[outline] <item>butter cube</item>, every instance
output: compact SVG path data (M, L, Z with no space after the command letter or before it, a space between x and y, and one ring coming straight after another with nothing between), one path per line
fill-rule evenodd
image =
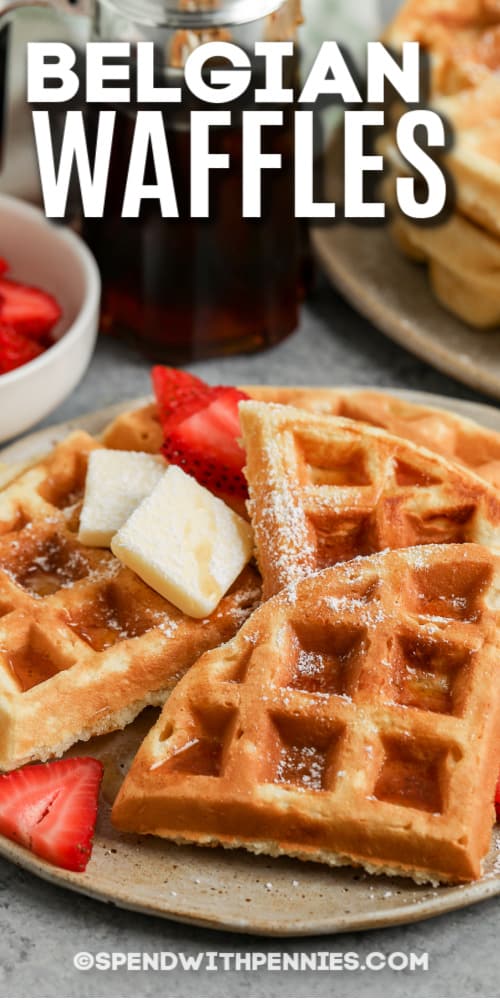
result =
M109 547L113 537L143 499L151 493L165 472L166 464L162 457L137 452L97 449L89 454L88 466L83 504L80 519L78 539L82 544L99 547Z
M225 504L176 466L169 466L153 492L140 505L112 540L111 547L115 556L136 573L150 586L182 611L195 618L203 618L211 614L251 557L253 549L252 528Z

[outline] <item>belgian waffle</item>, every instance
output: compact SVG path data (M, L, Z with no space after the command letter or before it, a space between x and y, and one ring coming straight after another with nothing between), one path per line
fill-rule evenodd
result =
M500 688L497 682L499 631L499 559L479 545L429 546L360 559L311 576L261 606L229 644L204 655L174 690L159 719L141 747L115 802L111 819L119 830L161 836L175 841L246 849L275 856L283 854L334 865L354 863L374 872L409 875L418 881L458 882L478 878L495 817L492 805L500 750Z
M496 0L410 0L398 14L385 39L399 48L404 40L417 39L430 53L432 70L431 105L449 121L455 138L443 161L454 183L457 211L442 225L429 229L414 224L402 215L398 216L392 230L400 248L411 257L429 263L431 285L438 300L449 310L470 325L481 328L497 325L500 321L499 279L500 275L500 85L498 73L500 69L500 3ZM381 148L400 172L407 169L397 152L394 136L382 140Z
M481 329L496 327L500 322L500 241L456 211L442 224L431 228L419 226L399 213L395 214L391 223L391 233L398 247L409 257L418 262L428 264L430 282L435 296L444 307L469 325Z
M414 404L379 391L302 387L244 386L244 392L257 401L295 406L313 413L345 417L385 429L390 433L423 446L469 468L494 485L500 487L500 435L473 422L446 411ZM155 453L160 450L163 438L156 405L152 403L139 409L125 413L112 422L104 432L102 440L106 447Z
M443 159L446 167L454 182L454 195L459 212L494 237L500 237L500 140L499 135L500 113L500 77L495 77L486 81L479 87L465 90L456 95L436 98L431 103L432 108L440 113L452 128L453 140ZM397 170L398 174L408 171L408 167L398 151L393 128L377 144L380 151Z
M463 89L479 85L500 70L500 5L498 0L407 0L386 32L384 38L387 43L399 48L404 41L416 40L431 53L432 91L439 94L454 94Z
M385 183L385 199L393 210L391 231L400 249L413 259L428 263L430 280L435 294L442 305L470 325L481 328L499 325L500 318L500 83L496 79L476 89L464 91L457 96L436 100L433 106L449 119L454 129L454 141L444 163L454 182L457 209L439 225L428 227L414 223L397 210L395 199L395 177L408 170L398 152L392 135L385 136L378 144L391 167Z
M90 436L78 431L57 447L50 456L16 478L0 495L0 768L10 769L31 760L42 760L60 754L76 741L126 726L146 705L162 703L171 687L202 652L230 638L255 606L260 594L258 575L247 568L210 618L196 622L173 607L106 552L82 546L77 540L80 502L83 490L88 452L98 446Z
M450 122L453 129L453 142L446 158L446 166L454 180L458 208L468 218L494 236L500 237L500 78L496 76L476 88L468 89L455 96L437 99L433 106Z
M264 599L307 574L350 559L388 549L396 549L431 543L478 542L500 550L500 497L497 491L469 472L425 450L377 429L341 418L313 416L296 408L252 401L239 404L240 418L246 453L246 475L249 487L249 509L254 530L258 562L263 577Z

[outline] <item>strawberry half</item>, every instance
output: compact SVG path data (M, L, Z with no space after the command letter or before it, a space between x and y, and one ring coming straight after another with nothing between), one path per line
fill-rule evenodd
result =
M0 323L10 325L19 333L38 339L44 339L61 317L61 310L56 300L49 294L39 289L24 285L7 278L0 277Z
M11 325L3 324L0 320L0 375L5 374L27 363L40 355L45 349L45 347L15 330Z
M95 759L82 757L29 766L0 776L0 833L27 848L40 857L60 867L74 871L84 871L90 857L97 813L97 800L103 772L103 765Z
M246 458L244 451L237 441L241 434L238 410L239 402L248 398L245 394L236 389L219 387L215 396L205 406L171 426L162 449L163 453L169 462L180 466L201 484L214 492L245 498L248 494L246 481L242 471Z
M163 429L166 435L172 425L179 422L205 406L218 395L219 390L208 385L195 376L183 371L163 366L155 366L151 371L153 385Z

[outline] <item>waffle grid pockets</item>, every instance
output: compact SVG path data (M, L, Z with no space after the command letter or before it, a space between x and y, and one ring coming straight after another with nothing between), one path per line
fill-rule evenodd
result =
M478 542L500 549L500 502L497 492L476 476L419 447L375 429L344 419L310 415L288 406L267 405L253 401L240 404L240 417L247 458L246 473L249 485L249 508L254 528L258 562L263 578L265 599L302 576L361 555L431 543Z
M458 881L476 878L488 846L494 815L492 805L499 751L500 691L497 678L499 560L481 546L445 546L429 546L359 559L304 579L259 608L230 643L203 656L175 689L136 758L114 805L113 822L121 830L156 834L173 840L238 847L274 855L285 854L331 864L354 863L373 870L411 875L418 881Z
M89 451L98 446L90 436L78 431L57 447L50 456L21 475L0 494L0 767L7 770L33 759L43 760L61 753L78 740L125 726L148 704L162 704L171 687L202 652L230 638L255 606L260 592L258 576L248 567L211 617L198 623L173 607L106 552L79 545L76 535Z
M303 387L244 386L243 390L255 401L294 406L309 412L352 419L387 430L391 434L425 447L470 469L494 485L500 487L500 434L450 412L408 402L380 391ZM111 423L103 433L102 442L106 447L155 453L160 450L163 439L156 403L152 403L135 411L123 414Z

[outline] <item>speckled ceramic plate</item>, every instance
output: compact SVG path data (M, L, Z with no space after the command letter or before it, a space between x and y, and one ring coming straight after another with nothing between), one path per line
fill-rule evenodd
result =
M314 228L312 237L314 247L327 274L352 305L386 334L405 348L447 374L495 398L500 398L500 330L478 331L461 321L443 308L434 296L429 282L427 267L405 258L396 247L384 225L337 223L333 225L320 224ZM339 184L340 171L337 165L338 145L333 143L326 186L328 198L334 200Z
M154 838L119 835L110 825L110 806L132 757L156 716L156 710L147 710L126 730L73 747L71 753L93 754L102 760L105 770L99 819L92 858L85 874L75 874L52 867L6 839L0 837L0 855L48 881L119 906L184 922L221 929L272 936L295 936L357 930L415 921L451 911L500 894L500 833L488 859L483 878L472 886L446 888L418 887L408 880L369 876L352 868L332 869L318 865L253 856L244 852L179 847ZM43 453L76 426L97 434L118 411L145 402L138 399L26 437L0 453L0 461L21 463ZM424 394L397 393L410 400L450 409L500 431L500 412L493 408Z

